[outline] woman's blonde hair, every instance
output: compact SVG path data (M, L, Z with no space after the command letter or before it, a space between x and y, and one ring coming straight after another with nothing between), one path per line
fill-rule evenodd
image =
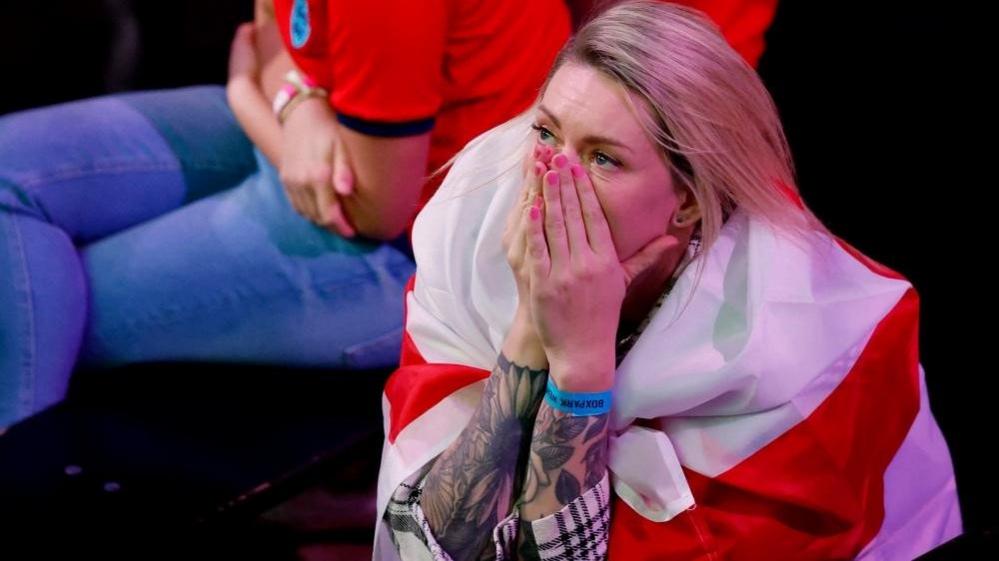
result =
M775 105L755 70L727 43L713 23L699 12L682 6L655 1L636 1L617 4L584 25L562 50L549 77L564 63L582 64L603 73L643 100L646 109L635 108L647 131L662 148L674 177L691 191L701 210L701 252L710 249L728 215L738 208L783 229L799 233L826 229L801 201L796 185L791 156Z

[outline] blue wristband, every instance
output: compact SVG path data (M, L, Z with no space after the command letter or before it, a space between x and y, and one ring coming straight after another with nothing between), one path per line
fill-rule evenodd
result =
M558 389L552 379L549 377L545 394L545 401L552 408L574 416L593 416L607 413L611 410L612 396L612 391L588 393L579 393L563 392Z

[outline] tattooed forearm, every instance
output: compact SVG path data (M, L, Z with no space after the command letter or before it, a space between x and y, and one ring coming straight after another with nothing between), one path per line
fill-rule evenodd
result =
M542 404L536 417L530 449L529 459L520 501L521 516L527 521L533 521L556 512L599 483L606 471L607 457L607 428L608 414L575 417Z
M439 544L457 561L493 557L495 553L491 540L493 527L511 511L515 490L520 488L518 468L525 463L532 425L544 392L547 376L545 370L531 370L511 362L501 353L475 413L456 441L437 460L426 477L420 504Z

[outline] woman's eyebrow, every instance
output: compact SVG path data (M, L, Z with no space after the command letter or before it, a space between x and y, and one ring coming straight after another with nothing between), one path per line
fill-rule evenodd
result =
M585 143L590 144L598 144L612 146L631 152L631 148L621 141L606 136L598 135L587 135L581 140ZM539 110L547 116L555 125L557 127L561 128L561 122L554 114L554 113L543 105L539 105Z
M557 127L561 127L560 120L554 115L555 114L543 105L539 105L539 110L545 114Z

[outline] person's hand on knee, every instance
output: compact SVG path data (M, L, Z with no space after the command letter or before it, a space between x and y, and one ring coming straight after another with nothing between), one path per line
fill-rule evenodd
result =
M318 97L311 97L300 102L289 112L283 124L283 143L280 167L280 177L290 202L298 213L320 226L345 237L352 237L357 233L341 203L341 198L352 194L353 178L347 153L338 135L335 117L326 100Z

